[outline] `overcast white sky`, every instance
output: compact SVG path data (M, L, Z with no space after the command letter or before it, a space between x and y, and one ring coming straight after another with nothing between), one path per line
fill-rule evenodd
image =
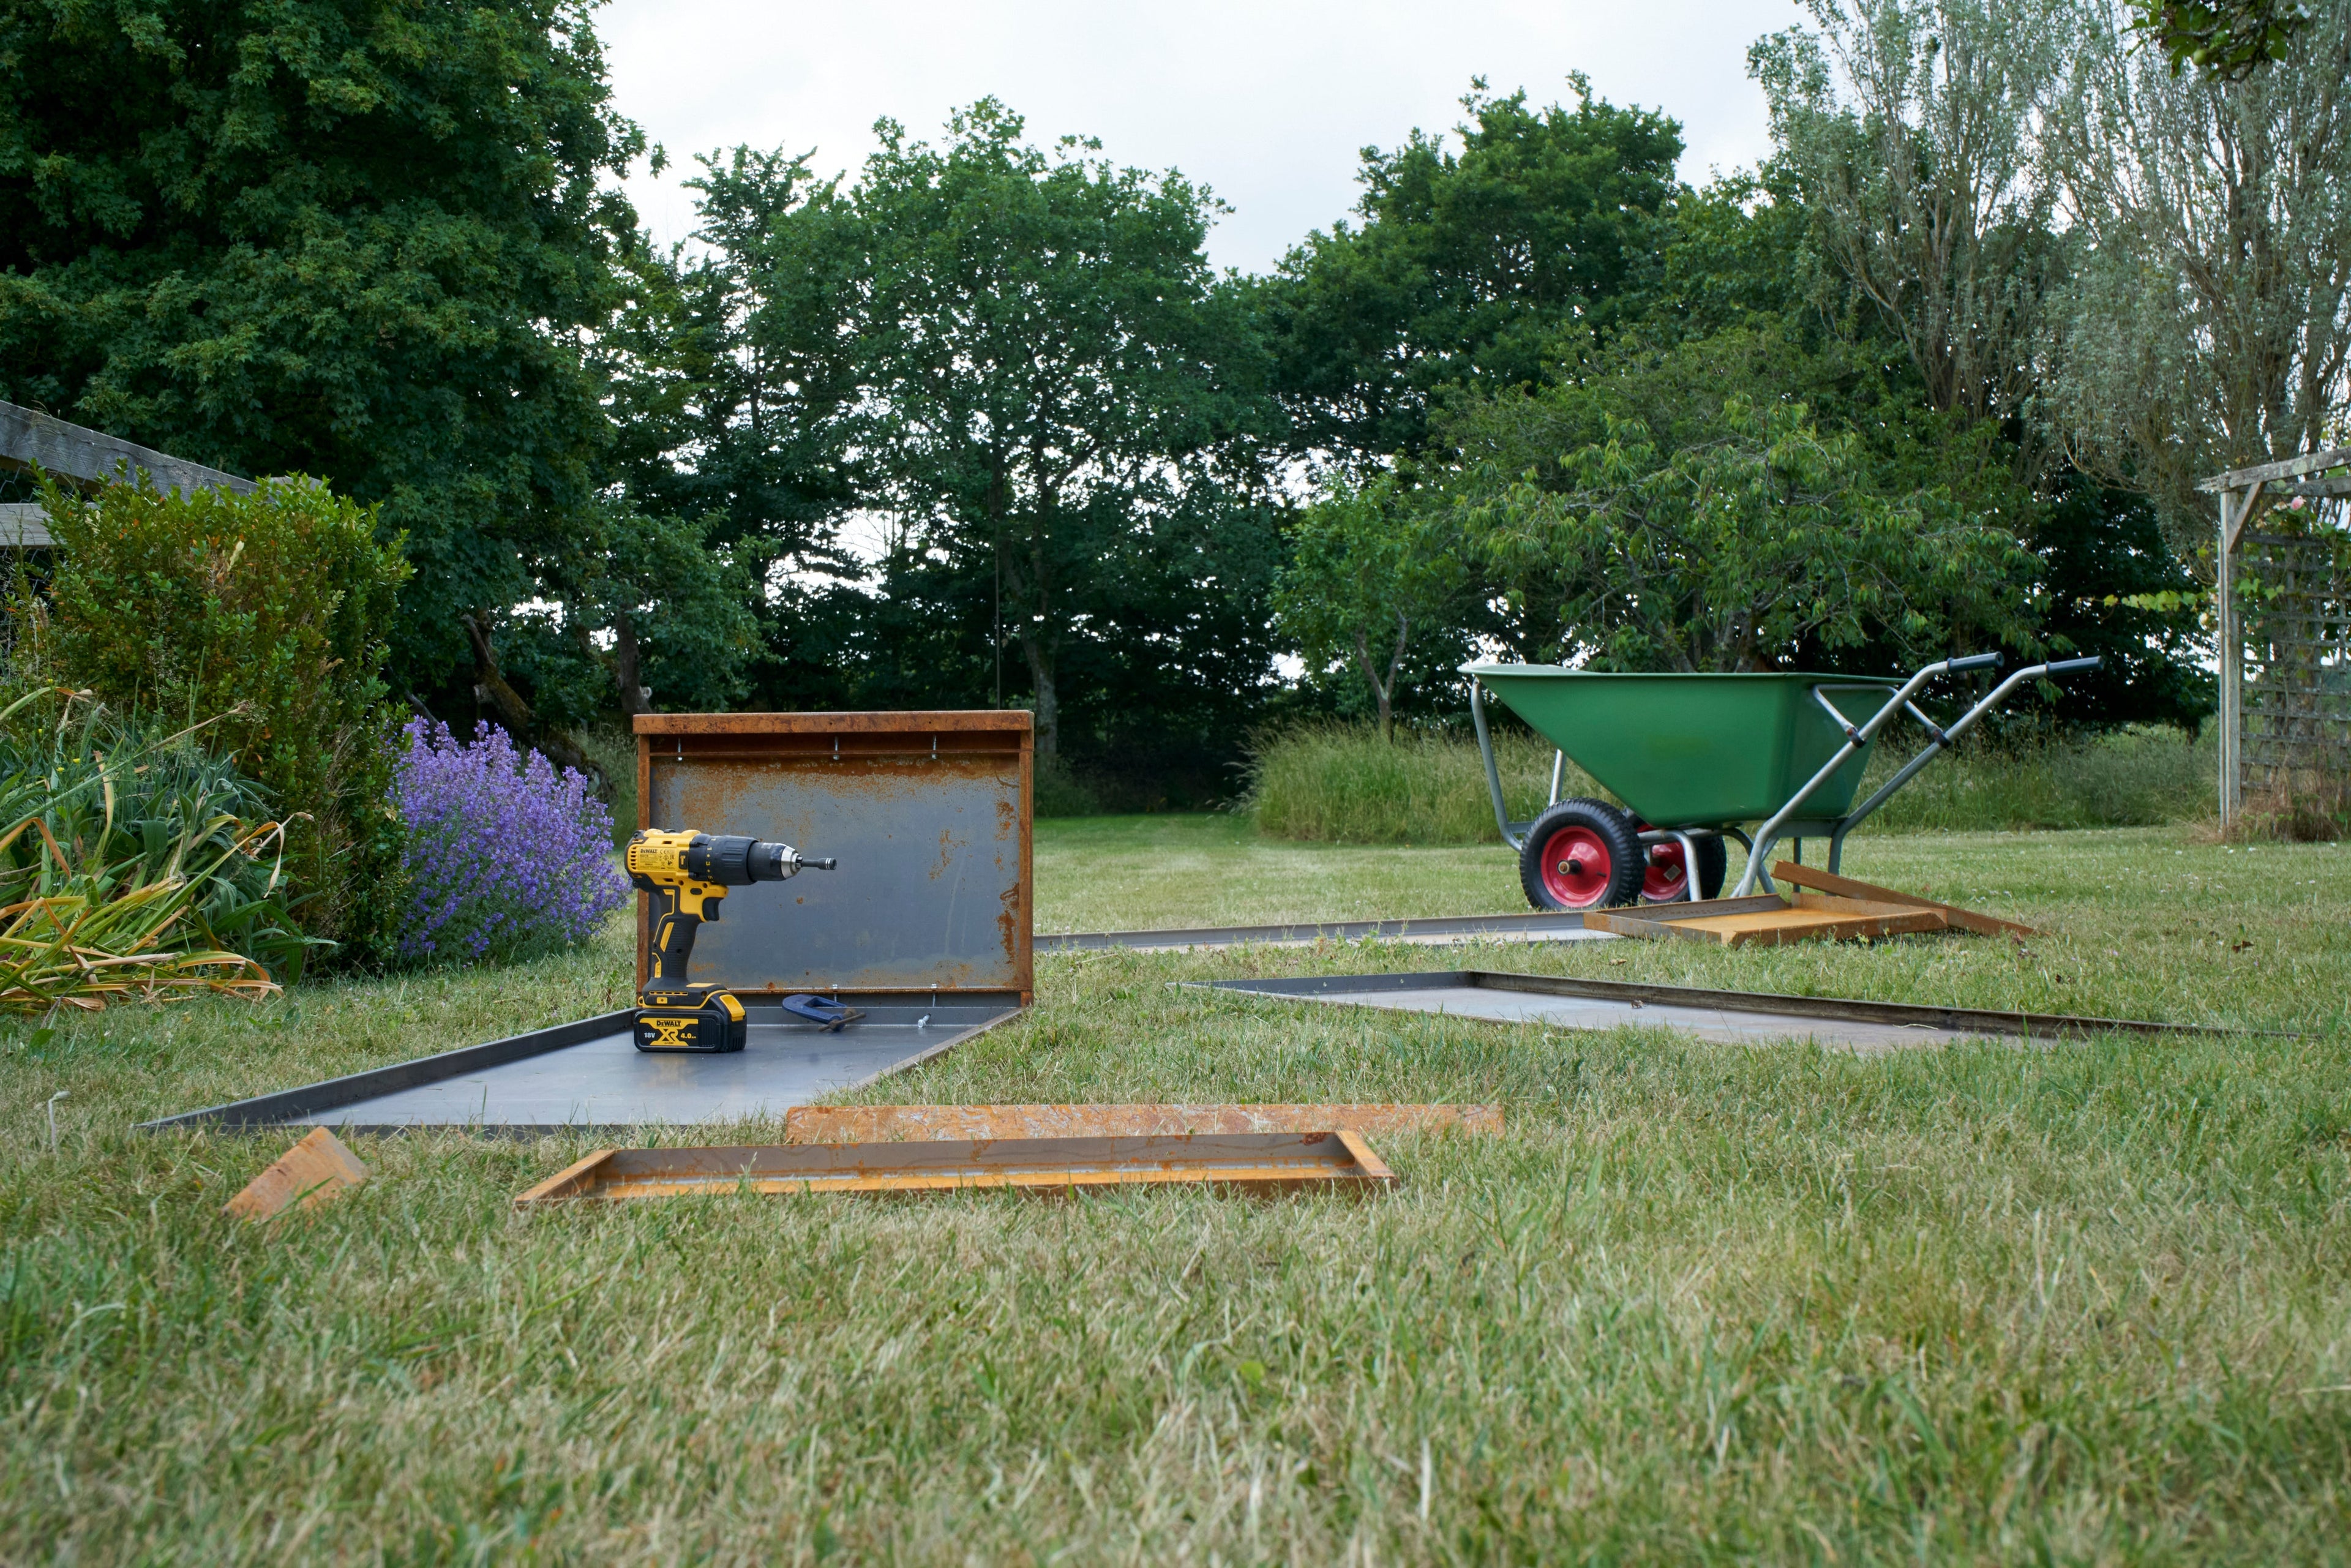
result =
M1386 0L1200 0L1155 6L1050 0L902 0L886 5L785 0L617 0L599 15L620 108L669 151L674 167L658 182L641 172L631 192L658 241L684 239L693 225L691 194L680 187L696 152L740 143L809 151L827 172L853 168L872 150L871 122L885 115L933 138L950 109L992 93L1025 116L1033 141L1092 134L1118 163L1179 169L1237 209L1210 236L1216 264L1262 272L1304 234L1343 216L1355 198L1359 149L1398 144L1411 128L1450 129L1471 76L1546 103L1567 97L1566 75L1582 69L1600 98L1665 110L1685 126L1684 179L1753 162L1769 150L1761 95L1745 75L1745 50L1756 37L1801 20L1795 0L1556 0L1548 5L1468 0L1411 5Z

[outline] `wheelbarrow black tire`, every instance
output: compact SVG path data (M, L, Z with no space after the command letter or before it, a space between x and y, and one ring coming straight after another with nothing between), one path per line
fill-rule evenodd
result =
M1520 855L1522 889L1533 908L1555 910L1585 910L1630 904L1638 900L1646 873L1646 857L1631 816L1604 802L1584 797L1560 801L1544 811L1528 831Z

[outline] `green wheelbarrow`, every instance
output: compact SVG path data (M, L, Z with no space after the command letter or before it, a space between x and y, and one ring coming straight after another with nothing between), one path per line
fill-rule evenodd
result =
M1905 680L1779 672L1743 674L1621 674L1533 664L1469 664L1471 709L1498 823L1508 844L1520 853L1522 888L1535 908L1571 910L1717 897L1727 873L1726 836L1745 845L1748 858L1733 896L1774 890L1764 866L1776 842L1792 838L1799 861L1804 838L1827 839L1829 871L1838 870L1844 838L1938 756L2026 682L2096 666L2096 656L2035 664L2011 674L1946 730L1936 726L1912 700L1930 682L1946 674L1998 666L2002 655L1989 653L1932 663ZM1484 704L1489 690L1557 748L1547 807L1531 821L1512 821L1506 808ZM1876 736L1904 710L1928 731L1928 745L1857 807L1854 803ZM1630 809L1587 798L1560 799L1564 761L1571 758ZM1852 722L1845 707L1876 706L1864 723Z

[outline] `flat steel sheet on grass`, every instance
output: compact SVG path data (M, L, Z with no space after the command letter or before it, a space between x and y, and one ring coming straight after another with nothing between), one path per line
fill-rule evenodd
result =
M445 1125L517 1134L782 1117L790 1107L860 1086L920 1063L1019 1013L1017 994L961 996L920 1003L841 994L868 1016L835 1033L756 1001L749 1006L748 1043L742 1052L711 1055L647 1054L632 1048L628 1010L143 1124L148 1128L204 1124L227 1128L324 1124L358 1132Z
M1553 941L1617 940L1614 933L1588 927L1581 913L1542 911L1531 913L1347 922L1294 923L1046 935L1035 937L1035 951L1041 954L1118 948L1150 952L1253 946L1309 946L1327 942L1381 940L1424 946L1447 946L1479 940Z
M600 1151L515 1197L518 1208L577 1200L612 1201L750 1191L764 1194L925 1193L1007 1188L1047 1191L1186 1184L1260 1192L1317 1187L1367 1187L1393 1183L1394 1174L1353 1131L1314 1133L1081 1138L1031 1138L609 1150Z
M1193 982L1201 988L1297 1000L1584 1030L1633 1026L1673 1028L1726 1044L1802 1040L1868 1053L1991 1038L2052 1041L2103 1031L2209 1036L2235 1032L2190 1025L1912 1005L1472 970L1426 973Z

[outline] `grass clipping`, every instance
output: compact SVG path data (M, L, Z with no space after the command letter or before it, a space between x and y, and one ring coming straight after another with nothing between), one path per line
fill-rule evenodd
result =
M47 768L19 764L0 783L0 1012L40 1015L62 1007L94 1011L115 1002L159 1003L197 995L233 995L258 1001L280 989L262 963L213 942L199 904L231 864L283 848L283 823L250 825L217 809L119 823L117 783L121 775L145 772L144 747L111 757L66 744L64 725ZM26 695L0 714L3 722L37 697L57 695L46 689ZM51 823L67 827L80 853L68 853Z

